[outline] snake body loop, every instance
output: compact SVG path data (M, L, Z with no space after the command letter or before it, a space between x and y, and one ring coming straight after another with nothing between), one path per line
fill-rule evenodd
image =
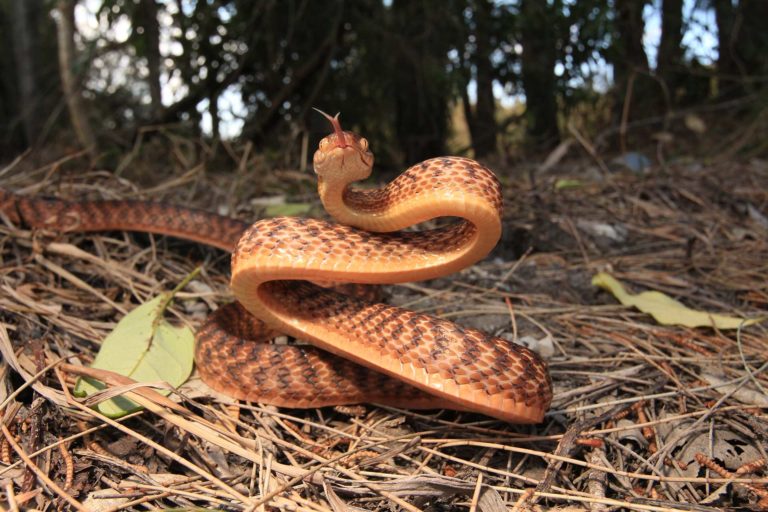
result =
M353 189L349 184L369 176L373 162L366 140L341 129L335 119L335 133L322 140L314 159L322 202L337 222L287 217L261 220L249 227L238 221L190 209L138 201L69 202L52 199L18 197L0 189L0 209L11 221L31 227L74 231L133 230L173 235L233 250L231 288L238 302L221 308L202 325L197 335L196 362L203 379L214 388L239 398L292 407L312 407L347 403L374 402L406 407L445 407L480 412L512 423L540 422L553 396L546 366L537 355L522 346L438 318L360 299L313 283L328 282L383 284L429 279L455 272L481 259L490 251L500 237L502 200L499 183L493 173L473 160L451 157L432 159L412 167L382 189ZM277 346L260 342L281 332L309 342L312 346ZM442 227L413 232L400 230L446 215L460 220Z

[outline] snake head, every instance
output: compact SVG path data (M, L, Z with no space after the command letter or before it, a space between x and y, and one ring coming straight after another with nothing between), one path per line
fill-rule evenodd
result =
M355 181L365 179L370 175L374 160L373 154L369 151L368 140L352 132L342 130L339 120L339 114L333 117L319 110L315 109L325 117L332 125L334 132L321 140L318 149L315 153L313 159L314 168L319 177L324 178L338 177L350 181Z

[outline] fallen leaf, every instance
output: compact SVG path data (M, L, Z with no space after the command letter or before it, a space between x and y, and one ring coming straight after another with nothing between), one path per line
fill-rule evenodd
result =
M694 455L700 452L717 459L720 464L732 470L762 457L760 441L755 439L748 439L745 434L734 430L723 424L714 429L695 427L695 418L683 418L678 421L679 415L674 411L661 410L659 414L659 424L654 427L657 438L665 446L675 445L671 452L671 457L681 465L662 465L661 471L665 476L701 477L701 467ZM686 486L684 482L666 482L669 488L676 491ZM666 421L671 418L675 421Z
M700 135L707 131L707 127L705 121L700 117L694 114L687 114L684 119L684 123L687 128L693 132Z
M552 336L548 334L540 338L528 335L520 337L516 340L512 339L514 336L501 336L510 341L515 341L519 344L537 353L541 356L547 359L555 355L555 349Z
M717 391L724 394L730 394L731 397L745 404L752 405L758 407L768 407L768 396L760 390L756 389L751 386L744 386L737 383L728 383L727 379L710 373L704 372L701 376L711 385L717 387Z
M577 179L573 179L561 178L556 181L554 185L554 190L562 190L567 189L580 188L583 186L583 182Z
M625 242L628 236L628 230L623 224L612 224L601 222L579 219L576 224L579 229L594 237L602 237L607 238L612 241L621 243Z
M120 507L131 500L130 498L120 497L115 497L116 493L114 489L108 488L90 492L82 503L86 510L89 510L93 512L100 512L108 510L112 510Z
M105 339L91 367L111 371L131 378L140 383L164 381L174 387L183 384L191 374L193 365L194 335L188 326L174 326L162 317L179 286L176 290L162 294L136 308L125 316ZM128 398L118 396L98 403L97 408L101 413L113 418L123 416L140 408L140 406ZM88 396L104 389L106 385L91 378L79 378L75 387L76 396ZM158 389L157 391L167 395L170 391Z
M658 291L648 291L637 294L628 294L621 283L607 273L600 272L592 278L592 284L611 292L623 305L633 306L639 310L652 316L660 323L664 325L679 325L687 327L715 327L719 329L735 329L748 326L761 321L763 318L746 319L690 309L678 301Z

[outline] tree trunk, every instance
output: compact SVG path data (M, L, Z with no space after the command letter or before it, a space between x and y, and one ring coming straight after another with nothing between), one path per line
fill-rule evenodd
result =
M497 128L495 116L495 100L493 92L493 86L494 74L491 59L493 48L491 40L492 32L492 15L493 3L488 0L474 0L473 11L475 18L475 34L476 50L471 59L476 71L477 99L473 125L471 132L473 149L476 157L480 158L496 152Z
M40 119L40 97L37 85L37 60L33 45L33 35L37 27L31 20L35 18L35 11L39 12L42 7L40 0L33 1L15 1L11 2L14 59L16 64L16 74L20 103L20 112L25 139L28 146L34 145L44 122Z
M451 90L451 85L445 72L450 41L446 35L449 15L446 8L432 10L428 2L415 2L404 0L393 0L391 10L392 32L394 36L394 61L396 66L393 79L393 90L395 109L395 130L407 165L444 153L448 127L448 106Z
M678 97L683 95L686 91L677 91L681 84L681 77L683 65L683 55L682 40L683 36L682 21L683 0L662 0L662 32L658 52L657 73L664 82L670 94L670 98L674 103Z
M727 98L735 97L745 94L737 59L737 45L738 31L735 26L737 13L730 0L713 0L718 31L718 95Z
M71 123L79 143L90 153L92 158L96 151L96 141L90 125L82 99L78 82L73 71L73 67L76 61L76 51L74 45L74 11L77 0L59 0L57 6L57 29L59 70L62 86L68 109Z
M643 16L644 0L615 0L615 39L612 44L611 53L614 72L614 87L615 107L612 113L615 122L622 127L618 140L621 151L627 151L627 140L624 130L627 122L635 116L644 117L659 115L659 97L664 94L659 89L658 83L650 78L648 58L643 46L644 23Z
M209 106L208 110L211 118L211 134L213 139L220 139L220 118L218 104L218 92L212 92L209 97Z
M768 14L768 3L764 0L742 0L735 6L728 0L713 0L718 30L718 91L720 96L730 98L740 96L758 89L764 82L762 78L768 71L768 64L765 57L768 52L768 35L765 29L765 21Z
M17 129L14 121L20 117L19 109L21 102L18 89L18 81L15 75L17 68L15 62L15 56L13 52L14 43L11 35L12 31L13 17L10 6L7 2L4 4L0 2L0 155L20 153L27 145L21 130Z
M642 40L644 32L643 9L646 1L640 0L615 0L617 39L614 44L616 48L616 59L614 66L615 83L622 89L626 88L630 74L638 71L647 73L649 69L648 59L644 49Z
M768 72L768 60L766 56L768 52L768 34L765 27L768 16L768 0L740 0L739 7L742 23L738 39L739 51L743 64L743 70L746 80L746 89L750 92L755 92L758 88L765 87L765 76Z
M141 0L138 10L138 20L144 31L145 50L148 68L148 83L151 101L151 119L160 119L163 110L161 80L161 65L162 61L160 53L160 40L158 20L158 12L157 5L154 0Z
M522 22L521 39L523 47L522 64L522 81L526 99L526 110L527 134L537 149L547 149L557 144L559 140L559 133L557 121L556 82L554 72L556 60L556 34L553 28L554 14L546 2L538 0L522 0L520 14Z

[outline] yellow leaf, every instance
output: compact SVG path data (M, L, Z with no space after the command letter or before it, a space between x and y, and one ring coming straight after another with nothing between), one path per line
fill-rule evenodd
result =
M652 316L660 323L664 325L679 325L687 327L715 327L719 329L735 329L753 324L762 321L764 318L745 319L690 309L678 301L658 291L648 291L637 294L628 294L621 283L607 273L600 272L592 278L592 284L611 292L623 305L633 306L639 310Z

